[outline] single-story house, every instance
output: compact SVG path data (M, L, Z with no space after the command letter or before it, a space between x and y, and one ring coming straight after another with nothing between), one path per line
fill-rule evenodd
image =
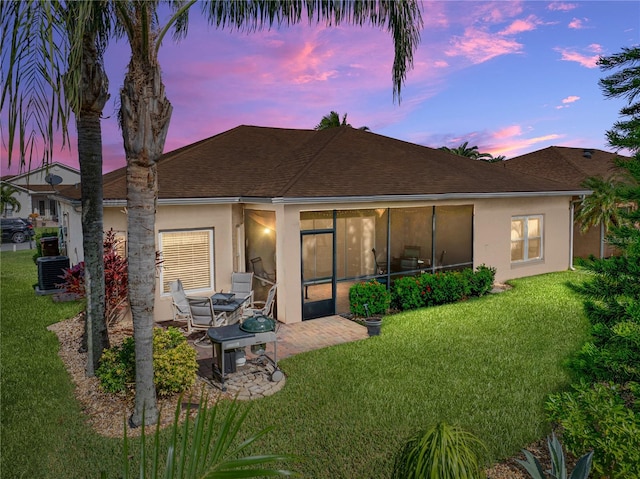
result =
M495 167L490 164L349 127L332 128L323 131L241 126L165 154L158 163L159 194L156 221L157 250L163 255L156 288L155 317L158 322L172 318L169 282L181 278L188 295L207 295L230 288L232 271L256 271L256 299L262 299L272 280L278 282L277 320L288 323L349 311L348 290L357 281L373 278L388 282L402 275L486 265L497 268L496 281L569 269L571 262L571 203L578 196L590 193L570 185ZM127 226L125 167L104 175L104 226L125 235ZM61 200L68 226L67 249L72 263L82 260L79 190L64 189Z
M496 165L518 172L554 180L560 181L579 190L583 182L590 177L598 177L606 179L620 175L621 170L615 164L616 158L628 158L614 153L596 149L589 149L553 146L510 159ZM606 242L606 232L603 226L591 228L584 233L581 232L581 224L575 219L573 233L574 257L586 258L592 255L598 257L609 257L615 253L614 248ZM576 208L582 199L578 198L574 201Z
M43 222L58 222L58 205L56 197L57 190L64 187L78 184L81 180L80 171L62 163L55 162L20 174L2 177L2 183L15 187L17 191L14 195L21 205L19 213L9 209L1 214L6 217L26 217L33 213L37 214L37 219ZM48 182L53 176L56 180L53 185Z

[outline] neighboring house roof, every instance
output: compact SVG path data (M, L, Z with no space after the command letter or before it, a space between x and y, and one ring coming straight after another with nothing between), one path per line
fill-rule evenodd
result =
M616 154L596 149L589 149L552 146L541 150L536 151L494 164L509 170L563 182L575 188L580 188L582 182L588 177L599 176L605 179L614 174L619 174L621 170L616 167L615 158L628 158Z
M55 194L56 190L49 185L30 184L28 185L13 185L16 186L21 186L32 193L45 194Z
M80 171L78 169L74 168L62 163L57 162L53 162L53 163L29 170L6 179L6 181L12 182L18 182L28 177L41 172L47 172L55 167L63 169L75 174L80 175Z
M525 175L505 169L501 171L487 163L349 127L334 128L318 131L249 126L240 126L233 129L165 154L158 163L159 199L170 201L220 198L269 199L275 200L316 201L323 199L409 196L422 197L452 197L528 194L575 194L575 187L554 181ZM126 167L103 176L104 200L126 199ZM71 187L60 191L71 198L79 198L79 191Z
M0 184L6 185L11 187L17 190L17 191L21 191L28 194L29 193L29 189L22 185L18 185L12 184L12 183L5 180L0 179Z

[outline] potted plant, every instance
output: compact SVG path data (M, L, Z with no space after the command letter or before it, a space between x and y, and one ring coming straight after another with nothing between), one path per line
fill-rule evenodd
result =
M380 334L382 321L382 317L389 309L391 300L391 296L385 285L375 280L366 282L362 282L352 285L349 291L350 307L351 312L356 317L361 318L368 331L369 336L376 336Z
M376 316L372 316L368 313L364 320L364 323L367 328L368 336L375 336L380 335L382 322L382 317ZM368 310L368 306L369 305L365 304L365 310Z

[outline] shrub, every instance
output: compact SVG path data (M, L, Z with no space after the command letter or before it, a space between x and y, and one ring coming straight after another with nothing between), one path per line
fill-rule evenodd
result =
M365 282L360 282L351 286L349 291L350 309L351 313L357 316L362 317L373 315L382 315L386 314L390 306L391 296L385 285L375 280Z
M129 337L125 339L121 345L112 347L104 350L100 360L100 364L96 372L96 376L99 380L103 390L110 393L115 393L124 392L130 389L133 390L135 381L135 343L133 337Z
M177 328L170 327L165 329L155 327L153 337L153 355L154 381L158 396L167 396L184 391L195 383L196 372L198 368L196 351L188 344L186 339ZM135 383L135 341L133 337L128 337L121 345L105 350L101 358L99 368L95 371L101 386L106 392L119 393L133 390Z
M113 325L125 315L128 307L128 269L127 260L116 251L119 243L112 228L105 236L104 243L104 264L105 286L105 316L107 325ZM71 293L80 298L85 297L85 263L81 262L71 268L65 269L61 286L65 293Z
M487 266L481 263L474 271L470 269L465 270L469 276L468 279L470 287L470 296L482 296L487 294L492 290L495 279L496 268Z
M640 324L628 321L623 321L610 328L602 324L594 325L592 331L595 341L586 343L569 363L572 369L578 373L582 378L599 381L612 381L620 384L629 381L640 382Z
M432 275L421 275L420 277L416 276L405 276L394 281L393 286L393 298L392 302L394 307L401 310L407 310L420 308L432 304L427 304L428 299L424 297L427 291L431 293L433 286L429 284L429 278L424 278Z
M405 276L394 281L392 292L392 303L395 308L402 310L409 310L424 307L456 302L471 296L481 296L488 293L492 288L496 272L495 268L491 268L481 265L476 270L468 269L461 272L454 271L431 274L424 273L418 276Z
M483 472L478 457L478 453L485 448L484 444L470 433L460 428L441 422L426 431L420 432L409 440L395 457L392 479L472 479L486 477Z
M584 383L574 386L574 391L552 395L546 405L550 419L561 426L563 441L568 450L577 456L590 449L594 450L593 469L601 476L607 476L611 478L640 478L640 386L636 383L629 383L623 386L609 383L596 383L592 385Z

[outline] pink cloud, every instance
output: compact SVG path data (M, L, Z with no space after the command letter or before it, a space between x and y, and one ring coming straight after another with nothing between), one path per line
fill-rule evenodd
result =
M518 19L513 22L504 30L498 33L504 36L509 35L513 35L524 32L531 31L535 30L542 22L533 15L531 15L526 19L522 20Z
M579 96L572 95L562 100L562 103L565 104L573 103L581 99L580 98Z
M480 24L494 24L503 22L520 14L523 10L522 2L518 1L505 2L499 1L501 2L465 2L464 9L473 8L469 15L469 18L477 19Z
M508 54L521 53L523 45L514 40L499 38L495 35L485 31L476 29L470 28L466 29L463 37L454 37L451 48L446 50L445 54L449 56L463 56L467 58L475 64L483 63L495 57Z
M568 25L569 28L572 29L581 29L585 28L584 24L582 19L574 18Z
M522 134L522 129L520 125L511 125L513 126L506 127L502 129L497 131L493 134L493 138L498 140L502 140L508 138L517 137Z
M554 49L561 54L561 60L575 62L586 68L596 68L602 49L600 45L592 44L585 50L597 53L593 55L584 54L567 49L559 48Z
M562 138L564 136L556 133L543 136L517 140L486 148L494 156L503 155L507 157L513 157L533 150L534 146L538 145Z
M578 5L572 3L558 2L552 2L547 6L548 10L553 11L569 11L573 10L578 7L576 6Z

